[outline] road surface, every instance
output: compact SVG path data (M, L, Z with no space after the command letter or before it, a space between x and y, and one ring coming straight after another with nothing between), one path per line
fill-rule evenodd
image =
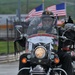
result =
M6 63L0 64L0 75L17 75L18 71L18 67L19 63L17 60L16 62Z

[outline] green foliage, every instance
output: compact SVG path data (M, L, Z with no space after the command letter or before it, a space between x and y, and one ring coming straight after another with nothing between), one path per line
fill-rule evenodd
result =
M6 0L0 0L0 14L16 14L16 10L18 9L18 2L19 0ZM44 2L45 8L52 5L58 4L64 2L66 2L66 7L68 8L66 8L68 16L70 15L74 16L72 17L75 18L74 14L75 10L75 0L62 0L64 1L60 0L44 0ZM19 1L21 1L21 9L20 7L21 11L21 14L25 14L32 10L34 8L41 4L42 4L42 0L21 0ZM27 2L28 2L28 3L27 4Z
M14 43L11 40L10 42L6 42L6 41L0 41L0 54L7 54L9 52L9 53L13 53L14 52ZM8 48L10 48L8 49ZM8 46L9 46L9 47ZM9 50L9 51L8 50Z

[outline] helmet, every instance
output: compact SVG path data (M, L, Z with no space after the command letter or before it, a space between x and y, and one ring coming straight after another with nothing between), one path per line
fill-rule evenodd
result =
M74 25L75 24L70 23L66 23L68 24L65 24L64 28L67 29L72 29L73 31Z
M42 17L43 15L48 16L54 18L54 16L53 12L47 11L45 11L42 13Z

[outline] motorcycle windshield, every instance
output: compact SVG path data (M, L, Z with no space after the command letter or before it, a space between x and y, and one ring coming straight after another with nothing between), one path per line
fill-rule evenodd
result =
M34 17L34 18L30 23L28 29L27 28L27 33L29 36L35 34L43 34L41 33L50 34L58 34L57 30L55 29L53 23L54 23L54 19L48 16L45 15L41 17L36 17L38 16Z
M50 48L50 51L52 49L57 50L58 48L58 40L57 36L58 34L57 30L53 24L54 20L54 19L50 17L43 15L45 16L39 17L34 17L34 19L30 22L27 32L28 37L27 41L28 41L27 45L27 49L31 51L31 50L35 50L33 49L33 45L38 45L38 44L42 45L45 44L45 46L49 44ZM46 18L45 19L45 17L46 17Z

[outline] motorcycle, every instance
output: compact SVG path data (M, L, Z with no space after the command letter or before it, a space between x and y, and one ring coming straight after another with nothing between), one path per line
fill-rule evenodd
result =
M26 39L25 44L24 42L25 46L25 53L20 56L19 63L19 71L17 75L61 75L62 71L65 75L67 75L66 71L60 67L56 65L59 64L60 60L57 54L59 43L58 45L59 39L59 35L56 27L55 26L51 26L51 25L45 23L44 25L39 17L35 17L30 23L29 25L26 33L21 33L20 29L23 27L20 25L16 25L16 28L20 34L21 39L20 40L24 38Z
M75 75L75 65L74 67L75 63L75 25L72 23L67 23L67 25L66 23L61 37L63 38L63 45L62 49L65 53L66 52L71 56L72 60L73 74Z

